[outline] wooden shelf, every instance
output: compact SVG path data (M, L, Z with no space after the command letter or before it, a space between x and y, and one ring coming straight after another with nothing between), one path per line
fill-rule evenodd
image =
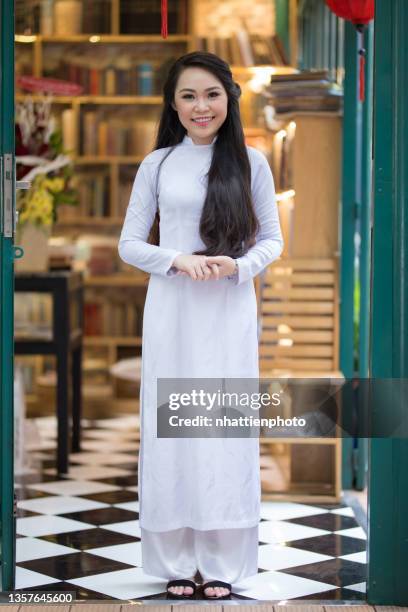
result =
M321 488L312 488L317 493L310 494L306 492L302 493L303 492L298 493L290 491L286 492L263 492L261 496L262 501L278 501L298 503L321 504L321 503L328 504L332 504L340 501L340 496L336 496L332 493L319 492Z
M57 229L67 226L98 226L105 227L122 225L125 218L119 217L76 217L71 219L64 219L60 220L53 226Z
M73 158L76 165L82 165L105 164L139 164L143 161L144 157L142 156L78 156Z
M261 71L269 71L274 74L280 74L278 75L287 74L294 74L299 71L292 66L270 65L246 66L230 65L232 73L246 75L251 74L255 75Z
M85 287L101 287L105 286L114 287L126 287L130 286L135 287L143 287L147 286L148 278L147 274L145 277L138 274L128 274L118 273L113 275L97 276L89 276L84 278Z
M163 100L162 96L127 96L123 95L109 96L104 96L100 95L96 96L88 95L83 96L53 96L52 103L70 104L72 103L80 105L83 104L98 104L115 105L119 104L128 105L138 104L143 105L160 105ZM46 96L37 94L29 97L35 102L44 100ZM27 94L17 93L15 97L16 101L23 101L27 98Z
M318 438L296 437L292 438L276 437L260 437L260 444L274 444L278 443L289 444L295 444L306 445L310 444L315 445L319 445L336 446L338 442L338 438Z
M27 35L15 34L15 42L24 43L30 43L34 42L43 43L88 43L92 44L105 43L120 43L124 44L133 43L162 43L166 44L183 43L190 43L193 37L187 34L173 35L169 35L165 40L160 34L154 35L134 35L120 34L116 35L110 34L83 34L66 36L52 35L46 35L37 34Z
M140 347L142 344L142 338L137 336L136 337L106 336L84 336L84 345L89 347L102 346L115 346L119 345L124 346L131 346Z

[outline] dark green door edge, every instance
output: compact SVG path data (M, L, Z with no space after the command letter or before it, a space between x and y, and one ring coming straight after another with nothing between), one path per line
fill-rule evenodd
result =
M408 253L407 230L408 201L407 194L408 158L408 90L407 86L408 64L408 46L406 33L408 26L408 2L404 0L376 0L374 87L374 191L372 251L372 307L370 319L370 376L377 378L408 378ZM369 467L369 502L370 512L369 539L368 600L370 604L408 606L408 489L407 485L408 463L408 449L407 428L406 423L399 436L386 439L373 439L370 444ZM382 418L406 420L406 407L398 413L399 406L388 401L387 411L382 411Z
M13 457L13 334L13 292L14 288L13 263L14 204L15 200L14 165L14 3L10 0L0 0L0 140L0 199L1 221L0 244L0 396L0 535L1 550L0 555L1 568L0 577L1 582L0 590L10 590L14 588L15 577L15 533L14 510Z

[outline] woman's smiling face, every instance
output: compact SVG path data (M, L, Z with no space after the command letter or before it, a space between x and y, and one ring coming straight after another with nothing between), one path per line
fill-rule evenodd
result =
M192 139L195 144L210 144L227 117L228 103L228 97L225 89L221 82L210 72L198 67L190 67L183 70L178 79L175 90L173 108L177 111L180 122L186 128L188 136Z

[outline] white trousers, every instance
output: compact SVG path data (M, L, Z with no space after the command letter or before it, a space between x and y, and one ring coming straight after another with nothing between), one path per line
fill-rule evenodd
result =
M204 581L217 579L233 584L257 573L258 569L258 524L254 527L201 531L187 527L163 532L154 532L141 528L142 556L143 569L145 573L168 580L179 578L189 578L194 576L198 569Z

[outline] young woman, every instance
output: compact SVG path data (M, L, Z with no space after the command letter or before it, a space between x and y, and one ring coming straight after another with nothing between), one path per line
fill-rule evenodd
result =
M156 438L157 378L258 378L257 310L253 279L263 268L280 256L283 244L271 171L264 154L245 144L239 109L240 86L234 82L228 64L212 53L194 52L179 58L171 68L164 86L164 101L155 150L144 159L137 172L119 243L119 254L124 261L151 274L144 311L143 330L141 400L141 443L139 457L139 489L143 568L146 573L168 580L167 591L170 597L185 598L194 597L196 586L194 578L198 569L203 580L204 598L229 598L233 584L257 572L258 531L260 498L259 444L258 438ZM158 211L160 216L158 245L147 243Z

